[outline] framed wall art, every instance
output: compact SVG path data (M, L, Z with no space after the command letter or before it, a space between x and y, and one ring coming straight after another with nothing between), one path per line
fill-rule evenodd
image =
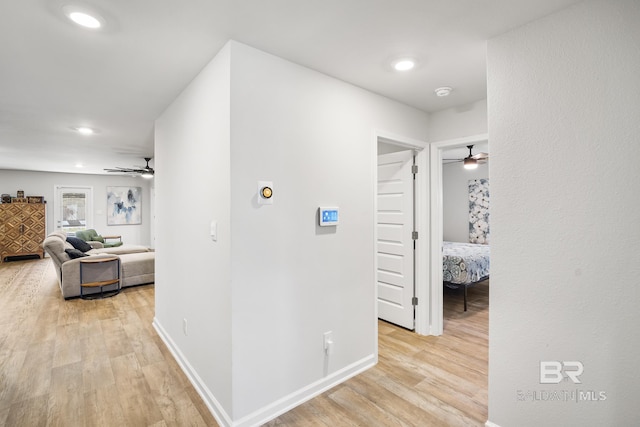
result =
M118 225L141 224L141 187L130 187L114 186L112 187L107 187L107 225Z
M469 243L489 244L490 239L489 214L489 179L478 179L469 181Z

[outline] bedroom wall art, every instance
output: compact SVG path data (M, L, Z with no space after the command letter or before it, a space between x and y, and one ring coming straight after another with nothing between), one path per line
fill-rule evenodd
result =
M469 243L489 244L490 237L489 216L489 183L488 179L477 179L473 180L469 180Z
M118 225L141 224L141 187L117 187L107 187L107 225Z

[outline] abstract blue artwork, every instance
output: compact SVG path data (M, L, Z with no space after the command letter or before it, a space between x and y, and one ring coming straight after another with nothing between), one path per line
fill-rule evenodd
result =
M118 225L141 224L141 187L107 187L107 225Z

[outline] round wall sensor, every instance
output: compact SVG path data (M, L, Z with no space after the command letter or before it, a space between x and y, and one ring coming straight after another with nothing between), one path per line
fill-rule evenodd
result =
M265 199L268 199L272 197L273 193L272 189L270 187L266 186L262 188L260 192L261 196Z

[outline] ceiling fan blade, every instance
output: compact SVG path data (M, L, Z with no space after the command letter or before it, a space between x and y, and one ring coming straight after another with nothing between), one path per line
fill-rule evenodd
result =
M489 154L484 152L480 152L482 153L478 153L472 156L471 157L477 160L486 159L489 157Z
M110 168L110 169L105 168L104 170L108 172L132 172L132 170L127 168L123 168L118 167L114 168Z
M146 166L140 166L136 165L132 168L117 167L111 168L104 168L105 171L109 172L124 173L141 175L145 176L154 175L155 171L148 164L151 159L150 157L146 157L143 159L147 162Z

